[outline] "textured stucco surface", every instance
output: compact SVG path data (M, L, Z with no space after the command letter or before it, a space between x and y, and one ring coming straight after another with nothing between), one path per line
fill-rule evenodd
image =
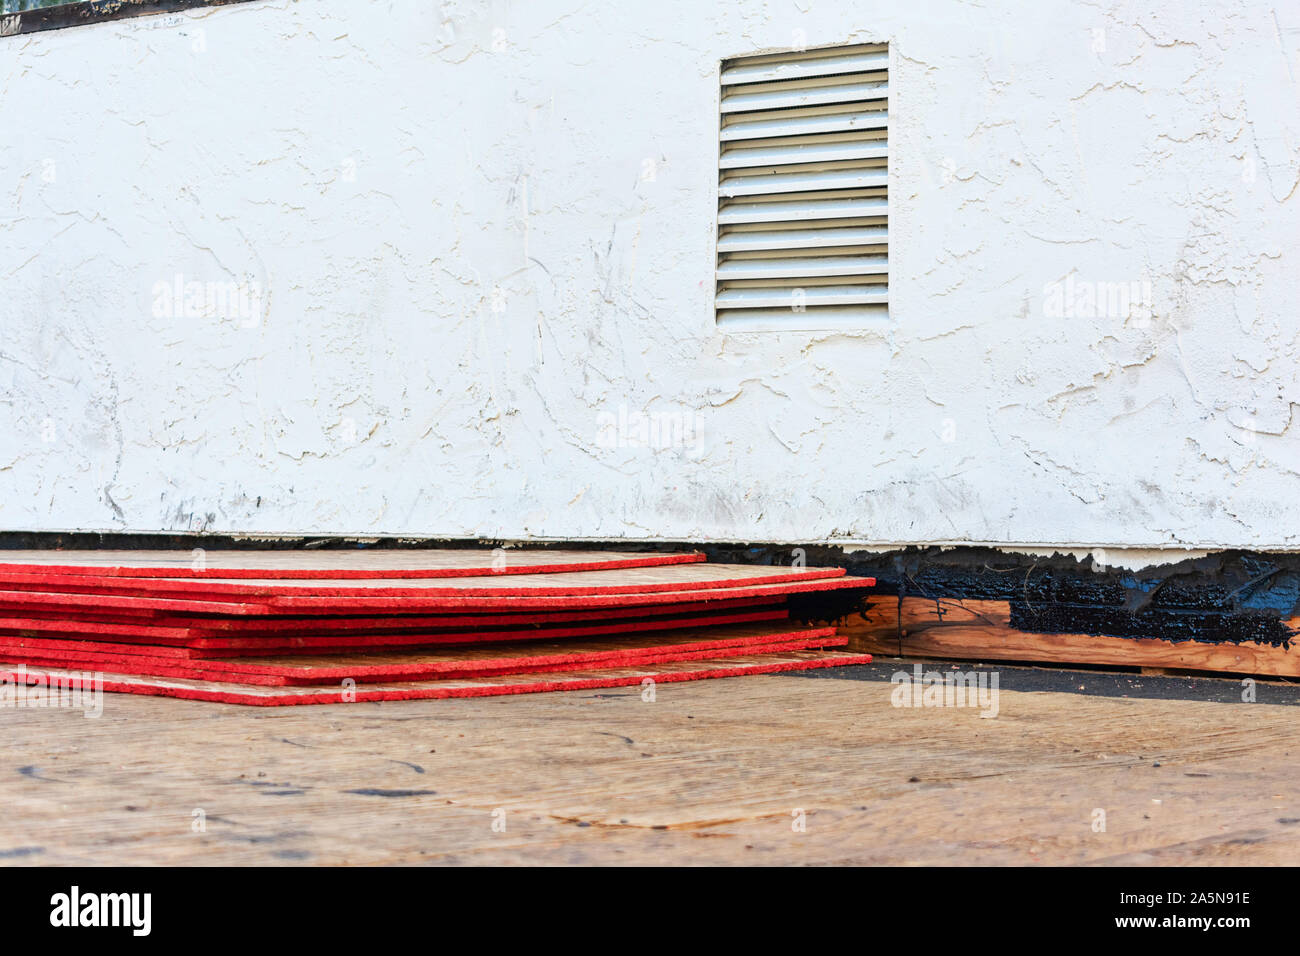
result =
M1145 547L1299 547L1300 257L1300 7L1265 3L658 2L387 3L272 0L190 13L0 39L0 529L402 534L459 537L1064 544ZM718 333L711 306L719 58L769 49L884 40L891 42L891 319L856 333ZM1153 315L1056 316L1044 289L1068 278L1077 283L1150 283ZM206 284L248 283L262 294L255 314L158 315L156 286L176 278ZM690 422L683 443L638 448L637 414Z

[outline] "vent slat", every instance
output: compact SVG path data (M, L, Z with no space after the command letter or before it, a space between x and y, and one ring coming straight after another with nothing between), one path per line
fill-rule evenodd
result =
M724 252L832 247L863 245L883 245L887 243L887 228L882 226L855 228L835 228L765 231L751 231L725 234L718 241L718 250Z
M724 96L721 107L723 114L760 110L769 110L851 102L862 102L888 99L888 89L886 83L857 83L775 89L762 92L740 93Z
M868 110L848 112L805 113L793 109L788 117L770 118L734 122L723 127L720 138L725 142L731 142L762 138L792 136L855 130L886 129L888 124L887 110Z
M718 326L739 331L857 328L888 318L889 255L888 242L888 48L882 44L742 57L722 64L715 307Z
M839 169L756 176L730 176L723 178L719 187L720 195L727 198L735 197L839 189L879 187L887 185L887 173L878 167L846 170Z
M839 275L848 276L857 275L888 274L888 256L818 256L778 258L732 259L722 261L717 268L717 277L721 280L751 278L794 278Z
M887 225L886 217L882 216L858 216L829 220L799 220L775 223L736 223L722 226L722 236L740 233L749 233L770 232L774 230L785 230L809 232L831 228L841 229L851 227L882 227Z
M818 286L871 285L876 286L883 290L888 284L888 274L864 275L847 278L842 276L801 277L796 284L785 278L767 279L728 279L719 283L719 291L738 289L760 288L767 289L780 288L788 290L795 285L802 287Z
M882 139L862 139L848 142L795 144L780 146L725 149L722 154L720 164L722 169L738 169L750 167L786 165L847 160L887 159L887 142Z
M887 198L856 198L852 199L815 199L782 201L726 203L720 210L718 220L720 225L751 223L782 222L800 220L827 220L868 216L884 216L887 211Z
M888 69L888 54L884 52L835 56L818 56L801 58L797 55L747 64L742 60L722 71L721 78L723 86L766 81L867 72L884 71Z
M829 306L876 304L888 304L887 287L883 285L836 286L812 286L805 288L759 288L725 289L717 295L717 305L718 309L759 308L782 308L791 310Z

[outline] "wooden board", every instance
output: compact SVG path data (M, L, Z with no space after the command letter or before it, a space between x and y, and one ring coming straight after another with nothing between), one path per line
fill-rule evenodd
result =
M30 591L215 601L296 598L402 597L407 598L604 595L697 590L811 581L844 577L842 568L790 568L766 566L691 563L662 566L538 574L464 576L446 579L398 579L387 577L356 579L279 580L274 578L232 579L209 575L200 579L127 577L99 577L89 573L73 575L0 572L0 587L6 595L16 591Z
M1300 650L1253 643L1222 643L1182 642L1077 634L1050 634L1022 631L1012 627L1008 602L917 598L902 599L882 598L864 617L839 622L840 632L850 638L850 647L874 653L908 657L1082 664L1291 677L1300 677Z
M381 634L306 634L283 636L262 632L252 636L184 636L172 636L177 630L160 628L137 634L119 634L113 638L88 639L66 634L42 637L30 630L14 635L0 632L0 654L74 649L96 653L136 654L192 659L277 655L288 653L320 653L330 651L358 651L392 648L452 646L584 638L788 620L788 610L776 608L708 614L659 617L564 625L469 629Z
M727 587L694 587L687 590L597 594L467 596L453 595L430 597L265 597L241 601L186 600L122 595L0 590L0 612L39 607L52 610L101 608L111 613L133 610L169 612L173 614L199 614L249 616L324 614L328 615L353 614L362 612L477 611L554 610L665 605L759 597L765 598L834 590L872 587L875 579L859 577L800 580L788 583Z
M477 596L399 597L269 597L264 599L268 614L331 614L389 610L417 611L421 609L455 610L592 608L667 605L693 601L703 602L752 597L771 597L849 589L865 589L874 585L874 579L858 577L838 577L822 579L807 579L775 584L760 581L751 585L707 588L699 587L688 590L626 593L572 594L539 596L516 594L498 597Z
M9 664L43 665L74 670L217 681L266 686L340 685L345 680L367 683L482 677L725 658L748 654L843 647L848 639L836 636L833 628L794 628L787 626L736 626L623 637L619 640L599 639L535 642L510 647L488 645L450 650L354 653L325 656L284 656L259 659L186 660L132 654L102 653L73 648L19 652L0 650L0 661Z
M85 635L146 634L163 630L180 637L197 637L236 634L294 634L397 633L405 631L438 631L468 628L507 628L564 623L591 623L627 618L647 619L674 615L703 614L751 608L784 606L785 595L773 597L755 597L645 606L587 608L559 611L504 611L437 613L426 612L320 616L232 617L177 615L162 611L119 609L108 611L92 607L46 609L34 606L0 615L0 629L72 633Z
M1189 681L1133 677L1127 696L1095 696L1096 674L1064 672L1058 687L1018 691L1016 668L1003 665L999 717L983 720L973 708L895 708L888 666L658 685L653 702L637 686L525 697L371 703L323 708L238 707L123 694L108 696L97 720L66 709L12 708L0 711L5 743L0 760L0 866L615 866L1006 865L1270 866L1300 863L1300 775L1295 771L1297 707L1273 704L1263 685L1258 703L1239 702L1239 681L1199 681L1224 686L1235 703L1144 694L1158 686L1185 687ZM843 679L874 668L879 680ZM1097 809L1105 809L1105 830L1094 828Z
M647 680L655 684L752 675L870 663L871 655L826 651L790 651L730 658L600 669L465 679L366 684L347 690L298 687L256 687L235 683L104 673L102 677L102 691L172 697L188 700L268 706L333 704L345 707L364 702L497 696L643 685ZM84 672L60 668L0 664L0 680L53 684L84 679Z
M0 572L111 577L200 577L301 579L324 578L434 578L496 574L529 574L671 565L704 562L705 556L699 552L660 554L518 549L475 550L374 549L273 551L245 549L214 550L79 550L0 550Z

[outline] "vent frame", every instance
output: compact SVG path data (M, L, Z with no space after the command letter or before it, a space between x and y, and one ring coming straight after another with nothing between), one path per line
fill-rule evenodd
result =
M877 330L892 317L888 293L890 163L888 120L895 96L888 80L896 74L894 44L884 39L793 49L769 49L742 53L717 60L714 219L714 326L723 332L855 330ZM795 249L757 249L762 232L808 235ZM813 234L836 227L856 244L848 249L813 239ZM796 261L785 278L779 260L763 270L763 259ZM755 121L774 125L744 128L746 114L758 114ZM782 288L788 292L788 305L772 306ZM819 70L818 60L831 60L834 68ZM750 158L739 152L747 148L762 152ZM748 237L740 252L737 235ZM838 262L816 263L833 255ZM787 187L778 193L764 187ZM796 153L809 160L797 163Z

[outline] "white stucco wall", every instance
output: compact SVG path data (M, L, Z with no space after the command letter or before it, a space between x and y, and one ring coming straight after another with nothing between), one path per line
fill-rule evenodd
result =
M1300 7L1260 2L985 3L669 0L653 3L268 1L0 39L0 530L185 530L450 536L1275 548L1300 546L1300 363ZM891 42L891 318L859 332L720 334L712 313L718 59L793 44ZM1154 315L1057 316L1044 289L1069 277L1073 284L1150 282ZM217 291L242 282L261 297L252 314L186 315L158 296L179 277ZM684 444L635 448L637 414L695 425Z

